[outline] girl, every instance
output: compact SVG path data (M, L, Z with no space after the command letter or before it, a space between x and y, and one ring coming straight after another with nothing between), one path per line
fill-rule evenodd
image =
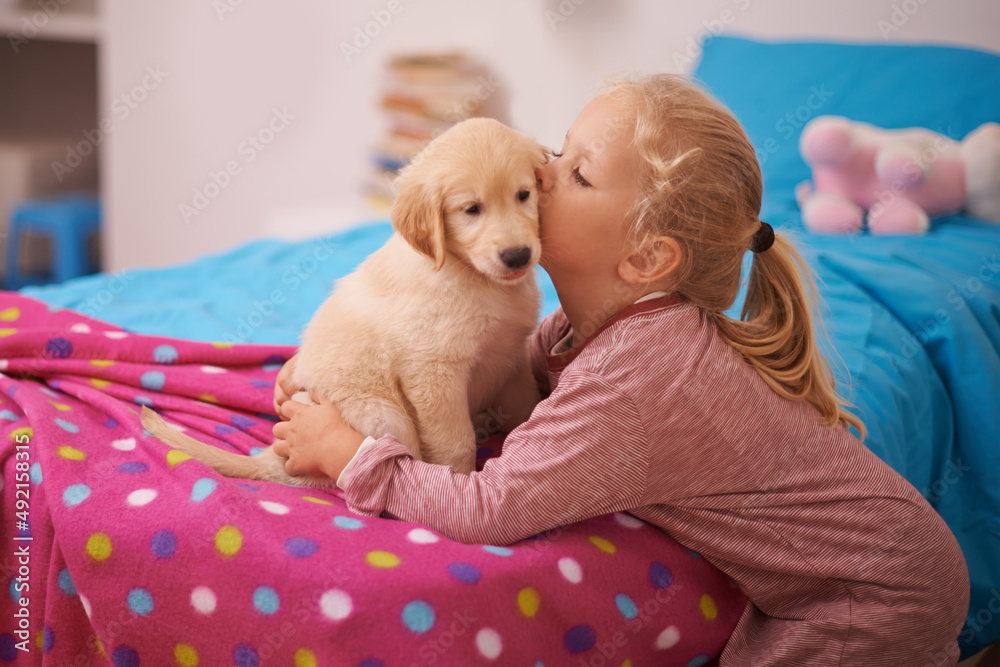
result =
M963 555L949 529L915 489L861 444L846 427L864 428L835 393L832 375L817 346L800 257L789 242L758 219L763 183L752 145L731 113L681 76L662 75L617 84L586 106L566 136L564 150L539 172L542 260L557 290L562 307L543 321L530 341L534 370L543 398L527 421L507 435L501 455L470 475L413 460L408 450L391 437L353 432L329 401L311 408L285 399L290 387L275 389L285 419L273 428L289 474L325 474L336 480L354 512L421 522L460 542L504 544L592 516L625 510L657 526L735 579L750 601L720 658L720 665L954 665L959 654L956 639L967 611L969 582ZM738 295L744 252L754 252L741 320L723 315Z

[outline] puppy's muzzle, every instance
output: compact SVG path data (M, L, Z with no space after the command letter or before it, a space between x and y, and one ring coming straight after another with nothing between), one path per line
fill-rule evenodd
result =
M500 258L504 265L511 269L519 269L525 267L529 262L531 258L531 250L527 247L522 247L518 248L509 248L500 252Z

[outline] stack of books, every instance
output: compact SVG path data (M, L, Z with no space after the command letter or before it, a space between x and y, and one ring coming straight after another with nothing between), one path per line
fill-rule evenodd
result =
M499 111L502 85L485 68L462 53L396 55L388 64L380 104L387 121L386 135L375 145L373 153L374 168L367 189L367 198L370 204L382 213L388 210L395 195L393 185L396 175L427 143L456 123L471 117L485 116L504 121L505 113Z

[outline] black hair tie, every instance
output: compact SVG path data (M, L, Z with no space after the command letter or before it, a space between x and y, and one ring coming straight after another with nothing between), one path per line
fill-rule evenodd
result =
M752 240L751 249L754 253L761 253L766 251L773 245L775 237L774 230L768 223L761 221L760 229L755 233Z

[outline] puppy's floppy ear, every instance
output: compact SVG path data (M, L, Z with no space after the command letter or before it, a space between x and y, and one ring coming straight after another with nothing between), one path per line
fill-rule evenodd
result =
M443 266L445 258L445 227L443 205L440 196L409 167L404 169L397 180L397 194L390 213L394 228L414 249L434 260L434 271L439 270Z

